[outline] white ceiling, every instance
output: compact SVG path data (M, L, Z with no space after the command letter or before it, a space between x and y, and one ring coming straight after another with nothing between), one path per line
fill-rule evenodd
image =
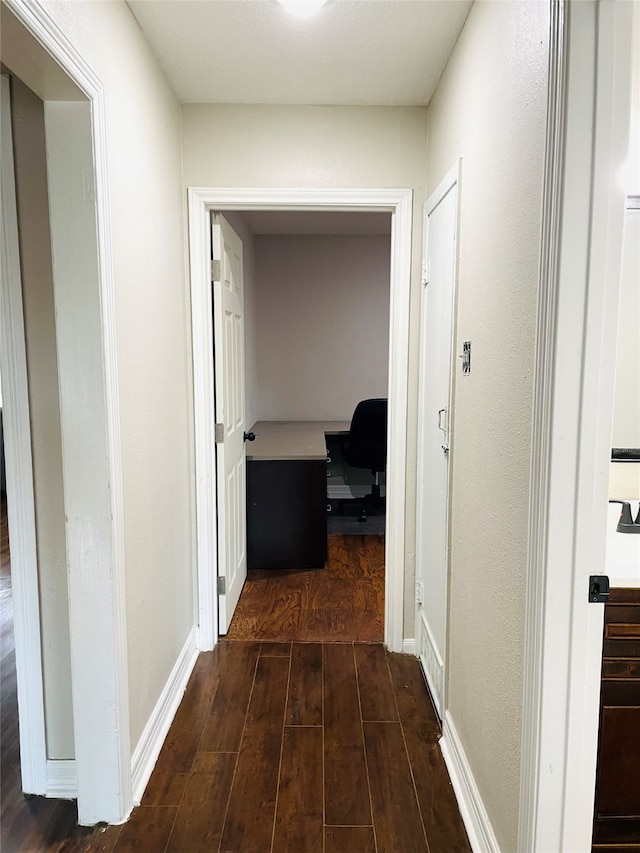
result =
M329 0L316 16L304 20L292 16L274 0L127 0L130 7L179 99L187 103L427 105L470 9L473 0Z

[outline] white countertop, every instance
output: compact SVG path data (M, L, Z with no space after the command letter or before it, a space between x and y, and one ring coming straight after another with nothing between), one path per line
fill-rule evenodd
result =
M257 435L255 441L246 443L246 460L262 461L277 460L325 460L327 455L325 439L325 434L335 434L348 432L351 423L342 421L306 421L302 422L284 421L259 421L249 430Z

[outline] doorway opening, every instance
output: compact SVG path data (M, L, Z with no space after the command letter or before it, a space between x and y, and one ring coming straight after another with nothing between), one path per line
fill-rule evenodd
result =
M28 252L29 263L47 247L53 260L53 322L58 379L49 381L47 391L59 404L61 460L64 482L59 519L64 543L61 562L69 587L55 618L67 624L70 638L68 652L59 656L69 675L70 701L61 713L43 701L43 688L56 669L46 659L40 638L40 606L50 604L47 595L39 599L38 559L32 518L24 525L27 504L33 517L33 497L12 485L13 474L7 464L9 526L10 532L22 779L22 790L51 797L77 798L77 822L84 825L122 820L131 810L131 760L128 739L120 736L129 727L123 585L123 520L115 347L115 327L107 187L104 91L100 82L41 7L10 0L1 4L3 69L38 101L46 155L41 174L48 198L38 212L38 228L46 212L49 218L49 240L41 240L46 231L41 228L36 252ZM16 310L21 289L20 256L17 248L10 253L2 252L2 354L5 401L4 438L12 470L22 463L23 482L33 482L31 448L9 402L23 396L22 412L29 414L26 367L18 365L15 336L25 323ZM67 742L61 746L51 735L51 720L66 727ZM49 522L54 512L47 502L39 520ZM28 548L19 533L31 530ZM4 167L5 132L10 123L2 121ZM7 184L3 179L3 213ZM25 142L33 147L33 134Z
M380 212L233 211L212 215L214 269L219 279L213 285L213 309L216 424L224 426L224 443L217 435L216 460L218 479L218 550L225 591L219 594L219 632L228 639L286 641L383 641L384 601L385 463L388 398L391 215ZM246 544L229 541L244 530L246 506Z
M296 214L309 213L355 213L386 214L390 221L390 277L388 364L388 450L386 483L386 517L384 551L384 643L392 650L402 651L404 579L404 507L405 499L407 366L412 200L411 190L262 190L190 189L189 194L189 222L192 281L192 313L194 368L198 582L201 648L211 647L219 637L217 580L219 573L218 532L211 520L219 517L215 469L215 428L213 390L213 333L210 261L212 257L209 218L213 210L229 217L230 211L275 212Z

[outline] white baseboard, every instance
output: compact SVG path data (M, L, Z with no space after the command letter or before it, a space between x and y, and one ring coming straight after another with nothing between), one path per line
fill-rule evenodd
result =
M132 779L133 805L139 805L174 717L184 693L199 652L197 645L197 631L194 627L189 635L155 707L132 754Z
M69 799L73 799L77 798L77 777L75 760L48 759L46 763L46 773L47 779L45 796L49 798Z
M416 642L415 638L410 638L406 639L403 639L402 646L402 652L413 656L417 656Z
M418 631L420 639L418 643L418 653L433 702L439 717L442 718L442 713L444 670L444 665L435 643L431 632L422 612L419 617Z
M455 793L460 811L469 839L473 853L500 853L500 849L464 750L448 710L443 719L443 735L440 741L440 746Z

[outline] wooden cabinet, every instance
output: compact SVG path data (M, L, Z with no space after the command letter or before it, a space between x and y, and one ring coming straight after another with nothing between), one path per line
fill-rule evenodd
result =
M256 438L247 449L247 553L249 569L322 569L327 556L327 452L325 435L347 431L350 424L342 422L314 422L258 421L251 429Z
M640 851L640 589L612 589L609 600L605 607L600 719L593 841L593 851L615 850Z
M247 462L247 556L249 569L323 569L327 557L326 460L252 460Z

